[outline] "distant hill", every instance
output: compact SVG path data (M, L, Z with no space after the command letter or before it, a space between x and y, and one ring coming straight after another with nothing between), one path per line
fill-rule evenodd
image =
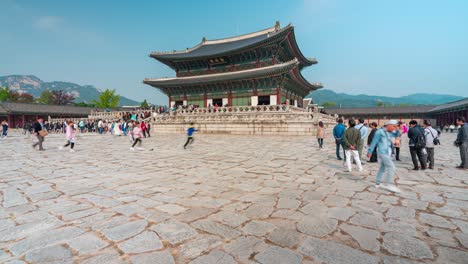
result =
M74 83L57 81L49 82L45 82L33 75L10 75L6 76L0 76L0 86L3 87L8 86L12 90L19 91L23 91L31 94L35 97L39 97L43 90L63 90L75 96L75 102L81 102L90 103L98 98L100 91L95 87L91 85L84 85L82 86ZM140 105L140 103L122 96L121 95L119 105Z
M321 89L311 93L306 97L312 98L314 103L321 105L327 102L332 102L336 103L336 107L340 107L340 103L342 108L365 107L376 107L381 101L385 106L414 105L435 105L442 104L458 100L465 98L463 97L450 95L430 94L421 93L400 97L372 96L374 95L351 95L343 93L337 93L333 91L325 89ZM328 106L328 108L334 108L329 106Z

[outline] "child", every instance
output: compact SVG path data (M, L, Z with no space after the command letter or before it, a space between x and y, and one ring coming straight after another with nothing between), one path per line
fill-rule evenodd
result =
M73 121L69 120L71 121L68 121L68 124L66 128L66 134L67 142L64 146L64 147L68 147L70 144L70 152L76 152L74 151L75 137L75 133Z
M323 142L325 135L324 123L321 121L319 121L317 129L317 135L316 135L319 146L319 148L323 148Z
M133 151L135 150L134 148L137 143L139 147L136 149L141 149L142 139L142 131L140 123L137 121L135 121L135 127L134 127L132 132L134 140L132 147L129 149Z
M184 149L186 149L186 148L189 143L192 144L194 140L193 137L193 133L197 131L198 131L198 130L194 128L194 123L190 123L190 124L187 130L187 137L188 135L186 143L184 145Z

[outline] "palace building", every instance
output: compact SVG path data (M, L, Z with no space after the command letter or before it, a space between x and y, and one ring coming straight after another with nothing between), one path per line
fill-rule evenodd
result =
M169 106L196 105L200 107L221 106L242 106L275 105L286 104L302 108L303 98L312 91L322 87L321 83L309 83L300 72L305 68L317 63L316 59L305 57L301 52L295 39L294 28L291 24L281 28L278 21L274 27L243 35L228 38L213 40L202 39L200 44L182 51L162 52L153 52L149 56L167 65L175 71L176 77L170 78L145 79L144 83L158 88L169 97Z

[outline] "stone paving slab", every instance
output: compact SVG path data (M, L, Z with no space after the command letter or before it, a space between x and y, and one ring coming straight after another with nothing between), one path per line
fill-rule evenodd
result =
M447 143L454 140L455 134L442 134L443 145L436 148L436 170L412 171L408 148L401 148L402 162L396 163L396 181L403 192L395 194L374 187L377 164L366 163L364 172L344 173L343 164L334 158L335 147L332 140L326 139L324 149L318 149L313 137L299 137L198 135L193 145L186 150L182 148L185 138L177 135L156 135L143 141L144 150L130 152L128 138L108 135L78 135L75 154L57 148L65 142L64 135L49 135L44 144L46 151L37 153L31 147L32 140L12 131L11 136L0 141L2 175L0 179L0 263L223 263L420 263L468 263L468 172L454 169L459 160L458 150Z

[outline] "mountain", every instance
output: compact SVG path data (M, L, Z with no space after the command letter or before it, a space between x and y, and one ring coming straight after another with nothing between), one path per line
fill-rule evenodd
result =
M11 90L24 92L32 94L35 97L39 97L43 90L63 90L75 96L75 102L81 102L90 103L98 98L100 91L95 87L91 85L84 85L82 86L74 83L57 81L49 82L45 82L33 75L10 75L6 76L0 76L0 87L8 86ZM120 100L119 105L140 105L140 103L120 95Z
M337 93L333 91L325 89L321 89L313 92L306 97L312 98L314 103L321 105L328 102L333 102L337 105L328 108L336 107L340 107L340 103L342 108L367 107L374 107L380 104L384 104L385 106L414 105L437 105L463 99L464 97L450 95L430 94L421 93L400 97L372 96L374 95L351 95L343 93Z

